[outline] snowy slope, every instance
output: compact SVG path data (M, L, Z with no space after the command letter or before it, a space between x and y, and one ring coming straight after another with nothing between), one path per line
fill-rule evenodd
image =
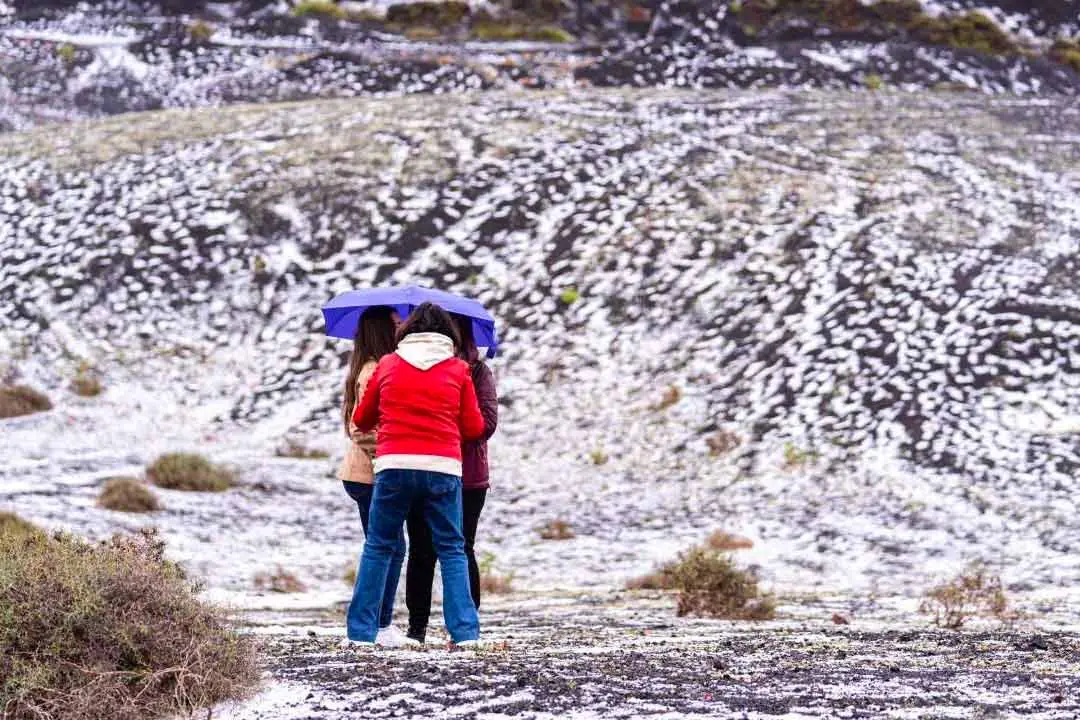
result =
M143 115L0 137L0 352L22 381L53 389L57 411L5 423L0 502L39 519L96 534L133 521L91 507L102 477L139 468L164 448L196 448L243 468L249 487L227 497L166 499L171 511L155 519L186 558L222 588L241 591L258 563L286 562L329 588L354 553L355 521L323 464L273 460L273 449L287 434L340 453L337 402L347 344L324 339L318 306L344 288L412 280L466 292L486 302L505 326L506 354L495 363L504 403L486 545L525 587L614 585L721 526L759 540L750 558L781 587L888 588L903 592L977 557L1030 587L1078 580L1075 475L1080 465L1080 302L1075 283L1080 225L1080 113L1068 102L901 95L692 93L608 91L356 100ZM63 389L82 359L101 368L109 390L102 400L76 400ZM539 543L535 527L556 517L572 522L579 537L566 543Z

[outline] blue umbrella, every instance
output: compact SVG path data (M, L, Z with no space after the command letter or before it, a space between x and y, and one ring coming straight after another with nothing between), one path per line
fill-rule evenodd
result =
M498 347L498 340L494 318L478 301L462 297L448 292L413 286L399 286L346 292L335 297L322 308L328 336L350 340L354 338L359 320L364 311L374 306L387 306L392 308L404 318L423 302L431 302L450 312L470 318L473 324L473 333L477 345L488 348L487 357L494 358Z

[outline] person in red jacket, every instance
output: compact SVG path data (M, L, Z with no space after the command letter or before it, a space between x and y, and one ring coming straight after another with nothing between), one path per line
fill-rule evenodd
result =
M462 449L463 459L463 530L465 541L465 552L469 568L470 591L475 606L479 611L481 598L480 575L474 547L480 516L484 506L489 485L487 442L496 431L498 416L498 401L494 377L491 371L481 359L474 337L471 319L458 315L452 315L461 340L457 356L469 363L485 426L483 435L477 440L465 443ZM432 601L432 587L435 573L436 553L422 507L415 507L408 513L407 524L410 542L406 578L406 602L409 612L408 638L421 643L425 642Z
M474 644L479 638L479 618L470 593L462 527L462 443L480 438L485 428L468 364L455 356L459 337L449 313L428 302L417 308L399 329L397 351L381 359L352 418L362 433L378 427L374 465L375 485L370 511L369 530L347 619L348 640L374 646L379 624L379 612L395 545L410 507L421 505L442 570L444 619L454 644Z

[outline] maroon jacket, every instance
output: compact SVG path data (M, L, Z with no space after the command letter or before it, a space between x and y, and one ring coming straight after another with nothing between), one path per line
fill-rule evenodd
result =
M489 487L489 473L487 441L496 432L498 416L498 402L495 381L492 373L485 363L477 361L472 368L472 378L484 423L484 433L479 440L463 443L462 449L463 465L463 489L485 489Z

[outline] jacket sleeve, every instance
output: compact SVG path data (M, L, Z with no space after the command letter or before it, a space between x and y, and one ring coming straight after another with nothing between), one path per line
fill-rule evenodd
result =
M374 432L363 432L356 426L354 422L350 422L349 435L353 443L361 447L370 454L373 455L375 451L376 438ZM358 405L363 396L370 381L374 375L378 364L374 362L369 362L360 370L356 382Z
M358 403L353 415L353 423L357 428L359 432L366 433L372 432L377 424L379 415L380 385L384 366L381 362L368 382L362 400Z
M467 368L464 373L464 380L462 387L459 424L463 441L473 441L481 438L485 430L485 423L479 407L476 390L470 373Z
M480 411L484 421L484 431L480 439L485 441L490 439L496 431L498 423L498 400L495 381L492 371L484 363L480 362L472 374Z

